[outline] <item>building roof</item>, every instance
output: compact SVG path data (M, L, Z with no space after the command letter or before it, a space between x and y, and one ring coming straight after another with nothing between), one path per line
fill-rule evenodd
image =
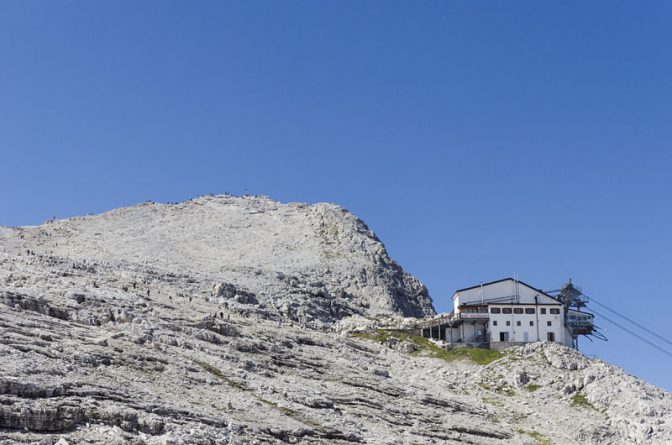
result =
M506 306L511 305L534 306L549 306L562 305L562 303L558 301L551 303L522 303L514 302L506 301L508 302L494 301L486 301L482 303L478 302L464 303L460 304L460 307L469 306L478 306L501 305Z
M501 279L464 288L458 290L454 292L453 299L456 294L465 291L474 289L502 282L509 281L515 281L510 277ZM557 298L547 293L540 289L534 287L520 280L515 280L520 284L522 284L533 290L550 298L559 302Z

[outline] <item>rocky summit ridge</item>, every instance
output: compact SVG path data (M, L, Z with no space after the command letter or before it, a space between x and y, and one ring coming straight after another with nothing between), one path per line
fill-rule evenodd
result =
M409 324L409 317L433 316L434 310L427 289L389 257L383 245L361 220L336 204L281 204L264 197L207 196L176 204L147 203L98 215L50 221L39 226L0 229L0 443L77 444L251 444L279 443L448 444L672 444L672 395L624 373L616 367L555 344L536 343L502 352L447 352L427 340L393 328Z
M389 313L418 317L434 314L434 309L426 288L389 257L383 245L365 223L342 207L332 204L309 205L298 203L283 205L264 197L208 196L173 205L150 203L118 209L99 215L51 221L39 227L20 228L15 231L25 248L38 254L120 268L119 270L144 268L160 273L188 274L193 284L208 284L210 288L197 290L208 297L212 286L218 286L219 297L235 296L237 289L255 295L258 304L248 307L304 323L325 323L354 314L374 316Z

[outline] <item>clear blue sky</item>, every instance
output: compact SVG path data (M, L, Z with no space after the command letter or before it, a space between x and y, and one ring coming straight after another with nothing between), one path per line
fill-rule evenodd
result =
M558 288L569 276L591 293L670 337L672 256L672 4L668 1L407 1L239 1L4 1L0 2L0 225L25 225L152 200L176 201L207 193L266 194L280 201L337 201L366 220L401 264L427 284L439 310L447 310L454 289L518 273L521 279L543 289ZM584 345L585 350L672 391L672 360L599 320L610 342Z

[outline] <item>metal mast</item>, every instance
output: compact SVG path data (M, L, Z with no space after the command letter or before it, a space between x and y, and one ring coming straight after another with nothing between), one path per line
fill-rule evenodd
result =
M563 304L565 325L572 337L572 347L578 350L578 335L595 335L594 328L592 321L592 317L589 319L581 319L570 315L570 310L581 311L581 308L586 307L588 299L581 291L580 289L573 285L571 278L566 282L559 291L558 298Z

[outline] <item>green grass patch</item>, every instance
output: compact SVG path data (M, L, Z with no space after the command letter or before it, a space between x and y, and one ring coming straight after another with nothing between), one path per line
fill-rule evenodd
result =
M515 395L515 391L509 387L506 386L503 386L495 388L495 392L502 395L509 397L511 397Z
M502 358L505 354L499 351L493 349L473 348L465 348L453 349L451 352L434 345L434 347L442 351L442 358L449 361L463 358L467 358L480 365L486 365Z
M551 440L547 438L540 433L535 431L527 431L522 429L518 429L517 432L521 435L526 435L532 438L536 441L537 445L551 445Z
M505 354L497 350L477 348L462 348L451 350L446 350L438 346L428 339L421 336L402 331L388 330L383 329L379 330L366 332L357 332L352 334L353 337L374 341L383 344L390 338L396 338L402 341L410 341L415 345L416 351L414 354L438 358L449 362L458 359L468 359L478 364L484 365L488 364L505 356Z
M249 390L242 384L238 382L233 380L229 377L225 375L222 371L215 367L205 362L195 361L195 363L202 367L206 371L225 382L230 386L236 389L243 391Z
M495 398L483 397L482 400L484 403L489 404L500 407L501 406L503 405L501 401L500 400Z
M531 383L525 386L525 388L526 390L530 392L534 392L541 388L541 385Z
M321 424L305 416L300 413L289 408L278 405L277 403L267 399L257 396L253 394L254 397L260 402L274 409L287 416L295 419L300 422L317 429L322 429Z
M289 408L280 406L275 402L259 397L255 397L258 401L279 411L286 415L293 417L297 417L297 412Z
M277 403L259 396L243 384L233 380L217 368L205 362L199 361L195 361L195 363L202 367L206 371L225 382L230 386L236 389L247 392L252 397L261 403L289 417L291 417L305 424L315 428L321 428L320 424L289 408L278 405Z
M384 330L378 330L374 331L360 332L355 332L350 335L353 337L373 341L380 343L384 343L388 338L394 337L402 339L404 338L400 335L394 335L394 331ZM398 334L404 334L403 332Z
M575 393L571 398L571 405L575 407L579 407L592 409L596 410L596 409L593 404L589 402L584 394L580 393Z

